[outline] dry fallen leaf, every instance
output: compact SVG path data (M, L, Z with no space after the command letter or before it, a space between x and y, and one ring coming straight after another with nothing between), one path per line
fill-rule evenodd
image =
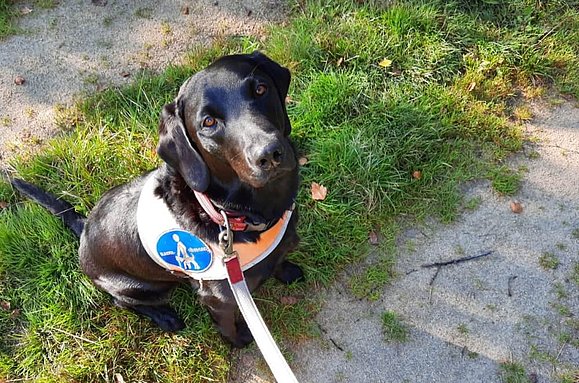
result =
M8 207L8 203L5 201L0 201L0 209L4 209Z
M311 185L311 191L312 199L317 200L323 200L326 198L327 194L327 188L317 183L313 182Z
M280 302L285 305L293 305L297 303L298 303L299 299L297 297L293 296L283 296L280 298Z
M14 79L14 83L17 85L21 85L25 83L25 78L21 76L16 76Z
M517 214L522 213L523 209L523 207L521 203L517 201L511 201L510 206L512 212Z
M417 170L412 173L412 177L417 180L421 179L422 175L421 171Z
M341 66L344 60L343 57L341 57L337 60L337 64L335 64L339 67Z
M125 383L123 376L119 373L115 373L114 375L116 383Z
M11 305L10 302L6 301L0 301L0 307L2 310L9 311L11 309Z
M369 234L369 243L372 245L377 245L379 244L379 240L378 235L376 232L377 231L371 231Z
M383 58L378 64L380 67L387 68L391 66L393 61L386 58Z
M286 96L285 101L286 105L292 102L293 101L291 97L292 96L287 95L289 96Z
M298 162L301 167L302 166L306 165L308 162L308 161L307 157L303 156L298 159Z
M470 92L475 88L476 84L474 81L470 83L468 89L467 88L468 92Z
M28 14L32 12L32 9L28 7L25 6L25 7L20 8L19 11L20 15L24 15Z

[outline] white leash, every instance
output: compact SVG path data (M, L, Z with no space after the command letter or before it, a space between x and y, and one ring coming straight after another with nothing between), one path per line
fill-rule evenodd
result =
M233 249L233 233L230 228L225 212L220 213L224 215L225 229L219 234L219 243L225 254L224 262L227 270L227 279L239 308L253 336L255 341L275 378L280 383L298 383L296 378L270 333L253 300L251 294L245 281L238 257L236 253Z

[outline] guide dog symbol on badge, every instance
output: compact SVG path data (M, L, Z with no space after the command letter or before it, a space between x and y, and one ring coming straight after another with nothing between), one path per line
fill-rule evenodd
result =
M162 234L157 243L157 254L166 262L179 267L185 271L200 272L207 270L211 266L212 260L212 255L207 245L199 238L186 231L180 230L172 230Z

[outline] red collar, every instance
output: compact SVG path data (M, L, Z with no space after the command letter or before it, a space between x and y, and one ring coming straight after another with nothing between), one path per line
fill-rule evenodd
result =
M234 215L230 212L226 212L231 230L236 231L264 231L269 227L268 223L262 223L256 224L252 222L247 222L245 216ZM213 222L221 226L225 226L225 222L223 217L215 208L214 204L206 194L194 191L195 196L203 209L209 216Z

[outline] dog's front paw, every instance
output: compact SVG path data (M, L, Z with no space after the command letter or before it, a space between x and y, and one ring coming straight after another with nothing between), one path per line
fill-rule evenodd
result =
M301 268L297 265L288 261L283 261L278 267L274 274L275 278L281 282L286 284L290 284L294 282L300 282L305 280L304 274Z
M243 319L238 319L236 322L236 329L237 329L235 338L229 340L232 345L237 348L243 348L251 344L254 340L253 336L249 328L246 323Z

